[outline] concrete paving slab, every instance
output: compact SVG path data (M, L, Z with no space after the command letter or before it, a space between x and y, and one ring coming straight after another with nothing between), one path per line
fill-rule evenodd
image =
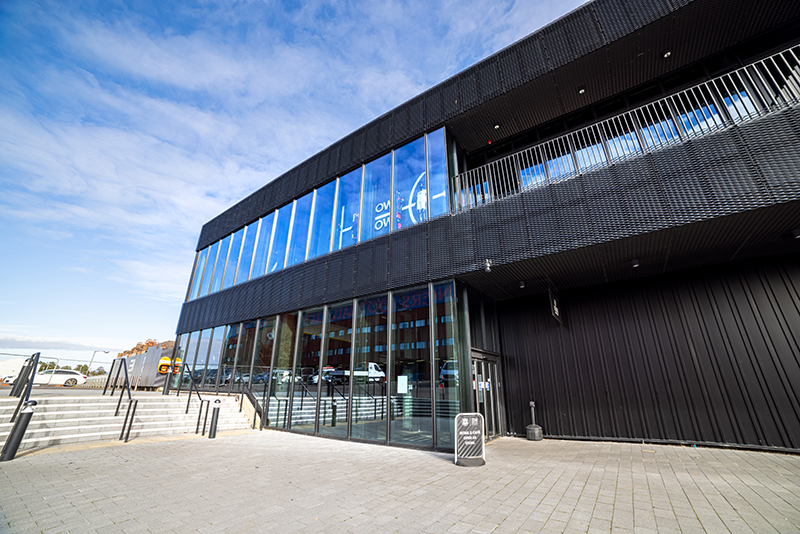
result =
M198 532L213 533L318 532L483 533L498 532L800 532L800 456L759 452L614 443L547 440L532 443L518 438L504 438L487 444L487 465L476 468L456 467L451 455L318 438L276 431L237 431L212 440L190 436L153 438L122 445L115 443L74 445L27 452L0 466L0 533L20 534L61 532L78 533Z

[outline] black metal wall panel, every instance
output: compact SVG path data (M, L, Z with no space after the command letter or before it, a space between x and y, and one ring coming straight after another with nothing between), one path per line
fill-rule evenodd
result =
M524 435L529 416L528 400L536 400L538 421L547 436L610 438L800 449L800 341L794 333L800 331L800 255L792 255L779 260L771 259L611 285L575 292L561 292L559 296L566 323L563 327L551 317L545 296L498 303L506 385L506 406L511 430Z

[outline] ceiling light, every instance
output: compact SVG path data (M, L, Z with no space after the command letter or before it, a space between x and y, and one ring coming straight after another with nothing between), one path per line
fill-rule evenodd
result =
M484 271L488 273L491 272L492 261L489 259L487 259L485 260Z
M525 281L523 280L519 282L519 287L520 289L524 289L526 285Z
M500 128L500 124L498 123L496 125L495 123L493 127L495 130L499 130Z
M667 49L662 52L662 57L665 59L669 58L672 54L672 53L671 49Z
M584 86L579 86L578 89L578 93L582 95L583 94L584 94L586 90Z
M791 232L792 237L795 239L800 239L800 228L796 228L798 229L793 229Z
M639 260L637 259L633 259L631 263L632 268L638 268L640 265Z

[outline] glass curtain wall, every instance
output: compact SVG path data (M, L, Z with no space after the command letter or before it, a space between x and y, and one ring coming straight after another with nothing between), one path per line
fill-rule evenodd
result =
M194 363L190 368L192 380L197 387L201 387L202 376L206 363L210 345L212 340L212 335L213 329L202 330ZM181 386L188 389L192 385L187 383L187 384Z
M309 193L296 201L295 206L290 241L286 263L286 267L300 263L305 261L308 239L308 235L313 199L313 193Z
M388 342L387 316L388 296L381 296L372 298L358 300L356 331L355 336L356 348L352 373L346 379L350 382L352 395L351 437L360 439L384 441L386 437L386 419L387 413L385 381L385 373L387 368Z
M391 172L392 154L390 153L369 163L364 166L363 188L361 213L362 217L360 240L362 241L388 233L393 223L391 213Z
M269 391L268 410L268 426L279 428L288 428L289 422L289 405L293 379L292 374L293 357L296 341L298 312L281 315L278 330L278 343L273 361Z
M395 151L394 174L395 204L395 229L401 229L427 220L428 204L425 153L425 139L423 137L400 148Z
M333 230L332 223L336 190L336 180L316 190L316 194L314 202L312 227L310 233L310 240L308 250L308 260L326 253L330 251L332 231Z
M251 383L251 388L256 396L261 400L262 406L266 406L266 399L267 391L270 380L270 370L272 359L275 337L276 317L268 317L259 321L257 340Z
M225 326L218 326L213 329L210 344L206 367L199 381L200 387L213 387L215 383L219 365L220 357L225 345Z
M453 283L434 285L433 331L434 335L434 369L438 374L435 392L436 405L436 446L443 448L455 448L454 431L455 416L461 411L460 396L459 390L462 378L459 377L459 368L468 369L459 365L457 350L455 325L456 309L455 289Z
M338 180L339 187L334 218L334 230L332 250L339 250L354 244L358 241L359 212L362 178L362 168L358 167Z
M182 362L185 361L188 353L188 348L192 335L198 336L200 332L194 332L181 335L178 341L177 351L173 355L173 362L166 374L166 380L170 387L171 388L176 388L179 381L178 375L174 375L172 372L176 365L182 368Z
M266 273L266 269L268 262L268 258L273 228L274 211L261 219L259 231L253 258L253 265L251 271L251 278L256 278L262 276Z
M259 221L255 221L246 227L245 232L241 255L239 261L238 271L236 277L235 284L240 284L249 280L253 256L258 229Z
M429 301L428 286L405 292L393 293L392 320L392 350L390 433L390 442L425 446L433 446L431 374L429 312Z
M324 317L323 308L319 308L303 312L299 351L292 375L295 379L292 406L291 429L314 433L315 423L318 385L313 380L318 375L322 345L322 333Z
M232 380L232 390L237 391L242 391L242 384L250 385L251 375L250 377L251 366L253 362L253 352L255 344L257 329L257 321L249 321L242 324L242 335L240 340L238 353L236 357L235 368Z
M240 324L229 325L226 337L224 350L222 354L216 383L219 390L228 390L234 369L233 368L239 343Z
M356 169L277 209L258 220L200 251L187 298L191 300L249 280L389 232L399 230L449 212L449 182L445 132L443 128L404 145ZM555 165L562 160L550 158L548 165Z
M329 308L326 329L327 342L320 366L321 370L311 377L311 383L319 385L320 406L318 416L318 432L322 434L347 437L347 422L348 404L350 396L350 384L349 380L351 357L353 312L352 302Z

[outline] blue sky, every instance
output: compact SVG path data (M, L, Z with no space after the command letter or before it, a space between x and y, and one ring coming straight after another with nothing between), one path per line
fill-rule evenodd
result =
M356 1L278 1L122 2L4 0L0 5L0 348L0 355L41 353L66 360L88 359L94 350L120 352L147 338L173 339L202 224L250 193L363 124L579 6L581 1L498 0Z

